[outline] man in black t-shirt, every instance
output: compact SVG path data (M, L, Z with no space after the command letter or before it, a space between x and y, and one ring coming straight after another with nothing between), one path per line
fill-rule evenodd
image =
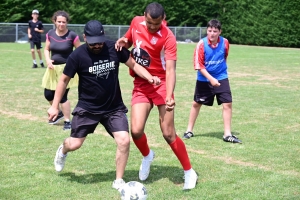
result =
M40 49L42 48L41 41L41 33L45 32L44 31L42 22L38 20L39 15L39 11L37 10L33 10L32 13L32 20L29 20L28 29L28 37L30 44L31 52L33 61L33 65L32 68L37 68L37 65L35 53L35 46L39 57L41 67L44 67L42 56Z
M160 84L160 80L157 76L152 76L145 68L137 64L131 56L129 51L125 48L121 51L115 51L115 42L107 40L105 36L102 24L96 20L91 20L85 25L83 38L86 43L80 46L74 51L69 56L62 75L57 86L52 106L48 109L49 120L55 120L59 112L59 103L66 89L68 82L77 73L79 77L78 96L78 102L72 113L73 117L71 127L71 135L63 141L65 142L58 147L54 161L56 171L62 171L66 158L68 152L76 150L80 148L88 134L93 133L98 124L101 123L109 134L114 138L117 145L116 156L116 179L111 186L118 190L125 184L123 177L129 154L130 137L128 131L128 121L126 115L128 110L124 104L122 99L118 76L119 72L119 64L124 63L138 75L144 79L148 80L148 84Z

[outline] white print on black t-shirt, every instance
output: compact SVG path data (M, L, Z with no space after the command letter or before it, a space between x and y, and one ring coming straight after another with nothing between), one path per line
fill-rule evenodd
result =
M141 48L142 41L140 41L136 40L136 47L131 50L131 53L137 63L145 67L149 67L150 65L150 55L145 50Z
M89 72L96 75L97 79L98 77L100 78L107 79L109 74L111 70L115 70L115 62L113 61L110 62L109 60L99 60L98 62L94 62L94 65L90 67L89 68Z

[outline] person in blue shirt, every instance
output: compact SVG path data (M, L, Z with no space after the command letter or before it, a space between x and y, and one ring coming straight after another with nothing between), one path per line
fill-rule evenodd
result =
M223 114L224 132L223 139L225 142L242 143L236 136L231 133L232 104L232 97L227 70L227 59L229 51L229 43L227 39L220 36L221 32L221 22L215 19L211 19L207 25L207 36L199 41L194 52L194 69L198 71L195 91L194 96L194 101L191 108L187 130L183 136L184 139L188 139L194 136L193 131L194 126L202 105L212 106L214 102L214 98L216 97L218 105L223 105Z

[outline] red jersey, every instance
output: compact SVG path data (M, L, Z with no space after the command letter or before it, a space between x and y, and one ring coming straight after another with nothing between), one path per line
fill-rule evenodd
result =
M159 31L155 33L148 32L144 16L138 16L134 17L128 30L125 35L129 42L132 42L134 47L131 51L132 55L137 63L145 67L151 75L161 78L165 79L166 60L177 60L177 50L176 39L174 35L170 29L166 26L162 25Z

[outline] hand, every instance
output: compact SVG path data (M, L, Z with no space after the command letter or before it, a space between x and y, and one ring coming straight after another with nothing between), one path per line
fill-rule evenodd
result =
M211 85L214 87L219 87L221 85L218 80L214 78L211 82Z
M151 78L148 82L154 85L159 85L161 82L160 78L156 76L152 76L152 80Z
M173 110L175 106L175 102L173 98L167 98L166 101L166 110L168 111L172 111Z
M123 46L124 48L127 43L128 43L128 39L124 37L122 37L118 39L115 44L115 48L117 51L121 51Z
M48 120L53 121L56 119L59 113L59 109L55 108L51 106L48 110Z
M28 34L28 38L31 39L32 37L32 35L30 34Z
M38 32L40 30L37 28L33 29Z
M54 60L47 60L46 63L47 61L47 65L49 69L54 69L54 68L53 64Z

